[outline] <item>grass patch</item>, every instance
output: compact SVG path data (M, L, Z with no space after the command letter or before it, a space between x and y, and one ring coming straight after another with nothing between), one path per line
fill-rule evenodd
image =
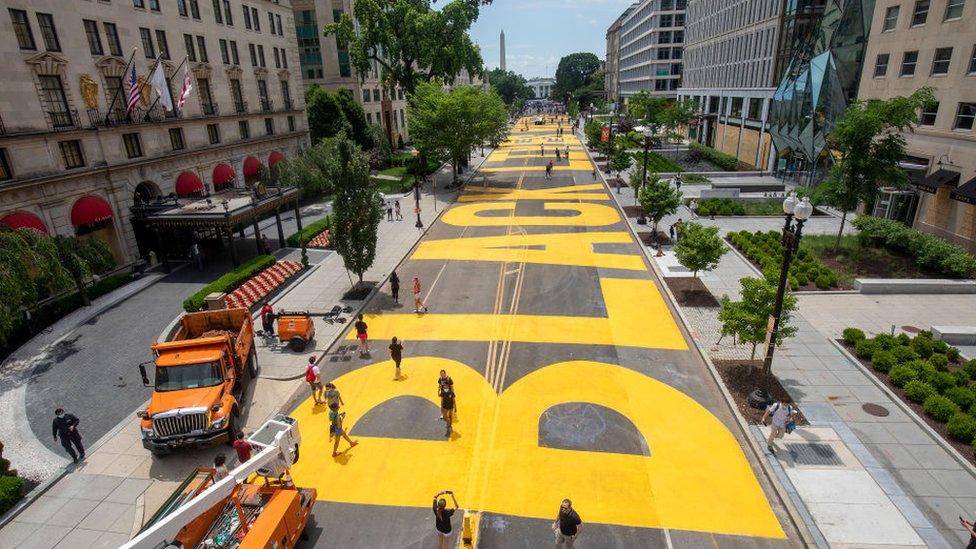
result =
M395 180L371 176L371 180L379 191L385 194L397 194L408 190L413 187L414 176L409 174L406 166L395 166L378 172L381 175L398 178Z
M287 246L295 248L301 247L302 240L307 243L330 227L330 216L329 215L304 227L302 231L294 233L286 238Z
M699 174L691 173L687 173L684 175L682 175L682 179L685 184L698 184L709 183L711 180L707 177Z
M679 164L653 151L648 151L647 167L648 173L664 173L683 172L684 170ZM643 150L632 154L636 162L635 166L643 170L644 153Z

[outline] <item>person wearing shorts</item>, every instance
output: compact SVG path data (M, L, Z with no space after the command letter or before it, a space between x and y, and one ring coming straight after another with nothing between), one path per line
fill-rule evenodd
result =
M451 519L455 512L458 506L457 501L452 491L446 490L440 492L434 496L433 500L432 509L435 516L435 528L437 533L438 545L438 549L448 549L452 531ZM446 499L439 497L443 495L450 495L454 504L454 508L448 508Z
M338 447L341 438L344 438L349 444L349 450L359 443L350 439L348 435L344 430L343 425L343 421L345 416L345 412L339 412L339 407L337 403L332 403L330 406L329 416L330 424L330 437L334 437L334 443L332 456L335 457L339 456Z
M415 276L413 278L413 293L415 304L415 313L420 313L422 308L425 313L429 310L422 300L420 296L421 292L421 283L419 277Z
M309 385L313 399L316 405L320 405L324 403L322 396L323 391L323 387L321 379L321 373L319 367L315 364L316 360L316 356L309 356L306 372L306 381Z
M359 341L359 352L361 356L369 355L367 325L364 320L364 316L359 313L357 322L355 324L355 328L357 333L357 337Z
M397 337L393 337L389 349L390 355L395 365L395 380L401 380L401 368L402 352L403 348L402 344Z
M333 404L337 406L344 405L344 402L341 397L340 393L336 387L333 383L330 382L325 384L325 399L330 408Z
M556 549L562 549L564 543L568 549L573 549L575 542L582 530L582 522L577 512L572 507L572 502L568 499L564 499L561 503L559 511L555 520L552 525L555 536L555 545Z
M456 405L455 398L455 394L452 387L449 387L442 391L441 392L441 409L442 417L445 422L446 426L445 438L450 438L452 431L452 426L454 419L454 414Z

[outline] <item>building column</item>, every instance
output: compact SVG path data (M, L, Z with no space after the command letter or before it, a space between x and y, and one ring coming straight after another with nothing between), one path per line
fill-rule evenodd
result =
M277 231L278 232L279 246L280 248L284 248L286 245L280 213L279 209L277 207L275 210L275 216Z
M228 227L226 230L229 248L232 261L232 265L236 268L239 264L236 251L234 240L234 232L232 227Z
M301 232L303 229L302 219L299 204L297 197L293 204L295 216L298 232Z
M263 250L261 234L258 223L258 217L255 215L252 219L252 226L256 243L256 249L259 256L267 252Z

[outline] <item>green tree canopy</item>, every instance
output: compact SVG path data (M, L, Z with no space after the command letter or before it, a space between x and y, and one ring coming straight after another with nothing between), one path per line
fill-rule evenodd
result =
M676 151L678 150L682 136L678 132L679 128L687 125L693 120L698 117L698 102L692 99L684 99L680 101L671 101L657 114L657 121L666 131L669 136L677 140Z
M580 52L564 56L559 62L555 76L556 81L553 90L553 97L559 101L565 101L568 95L582 104L589 105L592 87L598 79L601 90L603 83L602 76L593 74L598 72L600 68L600 61L595 54L587 52Z
M647 90L642 90L629 98L628 103L628 115L640 124L660 124L659 118L661 114L669 104L669 100L660 96L652 96Z
M343 88L333 91L324 89L316 85L312 85L305 94L307 116L309 121L309 129L312 142L316 143L322 139L337 136L342 133L349 135L362 149L368 150L374 147L373 135L362 108L355 100L350 90Z
M717 227L706 227L698 223L686 222L683 228L681 238L674 247L675 254L680 264L693 272L693 276L697 277L698 271L709 271L715 268L724 254L728 252L728 248L723 243Z
M528 86L524 77L512 71L503 71L499 68L489 71L488 75L488 79L491 86L504 101L508 105L512 105L518 98L523 100L533 98L533 92L532 88Z
M731 335L743 343L752 345L751 358L754 359L757 346L765 341L769 317L773 312L777 290L777 286L763 278L743 278L740 280L742 300L733 302L727 295L720 300L721 306L718 317L722 324L721 337ZM794 336L797 329L791 325L792 315L796 308L797 300L793 294L787 291L784 300L775 345L780 346L786 338Z
M839 247L848 211L856 209L860 201L873 199L881 185L903 187L907 184L907 175L897 164L904 157L906 143L904 132L917 123L919 110L935 100L931 88L921 88L908 97L896 97L886 100L854 101L836 123L828 138L828 146L842 153L841 159L835 164L827 178L815 191L819 201L842 210L841 224L837 236L835 247Z
M329 149L325 152L332 157L327 163L327 173L335 189L335 196L333 201L332 232L330 236L336 251L342 258L346 269L356 273L361 284L365 272L374 263L377 238L378 226L382 218L382 200L369 180L369 165L366 156L354 142L343 135L328 143Z
M648 174L646 183L641 184L641 173L636 172L631 175L631 186L638 189L638 200L643 211L653 222L653 233L657 239L658 224L665 216L674 214L681 203L682 193L667 181L662 179L655 174Z
M481 74L483 63L479 50L468 34L470 27L478 19L481 4L489 4L491 0L451 0L439 9L434 9L432 0L356 0L353 6L353 18L344 13L339 20L325 27L323 34L336 36L337 42L347 45L352 65L364 80L372 69L372 63L376 62L381 68L381 79L391 87L400 86L409 94L413 94L418 84L436 79L451 83L463 69L472 75Z

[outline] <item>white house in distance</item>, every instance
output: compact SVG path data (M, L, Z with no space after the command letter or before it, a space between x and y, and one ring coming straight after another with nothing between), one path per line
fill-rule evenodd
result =
M552 78L533 78L528 80L527 81L527 85L533 89L534 97L538 99L545 99L550 97L556 81Z

